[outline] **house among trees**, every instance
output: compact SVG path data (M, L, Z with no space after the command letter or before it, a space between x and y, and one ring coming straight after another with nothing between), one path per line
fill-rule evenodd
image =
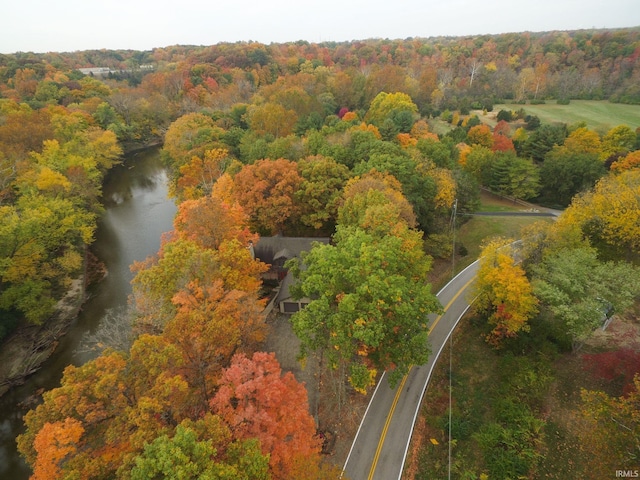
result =
M257 244L253 246L255 257L265 263L270 265L270 270L263 275L264 280L277 280L279 284L279 290L275 301L281 313L292 314L301 309L311 301L305 298L298 300L293 299L290 293L290 287L294 281L293 275L285 267L285 263L288 259L299 257L302 252L310 251L314 242L327 244L331 241L329 237L294 237L274 236L272 237L261 237Z

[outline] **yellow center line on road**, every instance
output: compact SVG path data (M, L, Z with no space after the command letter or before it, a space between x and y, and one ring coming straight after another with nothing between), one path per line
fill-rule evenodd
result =
M445 314L450 307L457 299L467 288L475 279L476 277L474 276L461 288L459 290L452 298L447 305L443 309ZM442 317L443 317L444 313L438 316L434 321L432 325L429 330L430 335L434 329Z
M408 374L403 377L395 396L383 429L374 457L368 479L369 480L373 478L378 461L386 435L389 426L396 406L399 399L404 386L408 377Z
M407 373L403 378L398 388L396 393L384 426L381 435L372 463L370 471L368 476L368 480L372 480L374 475L390 423L401 394L408 377ZM450 307L475 279L475 276L467 282L453 297L443 309L445 313ZM436 318L430 328L428 333L431 334L437 324L444 314L444 313Z

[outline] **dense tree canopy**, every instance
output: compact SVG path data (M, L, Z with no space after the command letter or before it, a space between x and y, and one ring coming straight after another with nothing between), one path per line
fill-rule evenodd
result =
M420 232L410 228L403 217L402 196L395 190L398 197L395 203L389 203L387 195L391 195L394 183L374 175L370 180L355 180L348 188L351 193L339 216L341 223L337 228L333 245L317 245L291 266L298 282L293 291L298 298L307 297L313 300L310 304L292 317L294 329L302 341L302 354L319 349L327 352L331 364L336 365L344 361L349 367L349 381L357 390L365 391L372 383L378 370L392 368L392 379L397 379L406 373L411 365L425 363L428 357L427 334L428 314L439 310L440 306L425 279L431 263L423 251Z
M136 316L133 345L122 351L108 350L92 362L66 370L61 387L45 394L43 403L27 415L20 449L34 469L35 478L146 478L154 476L241 478L336 478L319 461L319 447L303 388L268 355L256 353L266 333L259 288L266 266L252 258L249 247L259 234L334 234L331 245L319 245L291 267L299 279L293 293L312 302L292 319L305 353L321 348L332 366L348 367L350 384L364 392L380 369L391 369L394 380L428 357L426 315L440 308L425 279L431 265L429 236L446 236L453 203L468 214L478 206L478 184L501 194L569 207L555 224L531 239L526 266L534 280L532 289L523 269L494 245L486 251L479 282L479 304L493 326L489 339L496 344L527 329L539 295L544 313L552 312L567 334L580 341L598 324L602 298L619 310L628 306L638 276L632 267L604 259L638 260L638 132L623 124L601 132L577 125L548 125L523 111L499 113L495 128L488 114L496 102L588 99L640 104L639 29L590 31L488 35L476 37L276 44L245 42L207 46L173 46L144 52L112 51L0 55L0 338L21 321L40 323L48 319L58 298L83 271L86 248L93 240L104 175L125 150L160 142L171 177L170 192L180 203L174 227L156 256L136 265L132 300ZM614 404L610 399L585 399L596 442L610 433L596 414ZM109 68L107 75L85 75L76 69L88 66Z
M535 293L546 306L551 309L556 320L564 324L564 330L577 346L591 335L595 329L603 324L604 320L615 312L623 312L631 305L637 293L637 285L640 280L639 271L628 263L620 262L600 262L594 249L584 247L572 249L564 249L553 253L535 268L533 285Z

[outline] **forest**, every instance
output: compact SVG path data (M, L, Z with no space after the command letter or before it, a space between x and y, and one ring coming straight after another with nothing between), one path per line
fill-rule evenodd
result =
M105 344L97 359L66 369L60 387L44 393L41 404L25 415L26 432L18 438L19 450L33 469L33 478L155 478L172 472L178 478L315 479L338 478L341 467L322 455L321 426L310 412L305 387L281 368L275 355L261 351L268 329L262 276L269 266L252 257L247 245L273 235L332 238L286 266L295 275L294 295L312 302L290 319L301 344L301 360L318 351L350 396L368 394L383 369L396 380L429 357L427 315L441 311L432 287L434 266L466 255L464 244L453 250L451 219L462 224L479 208L481 188L507 197L565 210L556 223L534 225L523 232L522 263L515 262L507 239L486 239L477 286L476 314L482 321L485 347L496 355L527 355L521 343L535 337L556 353L575 356L608 314L637 310L640 279L640 130L622 122L596 131L583 123L544 123L525 106L586 100L640 105L640 28L629 29L489 35L470 37L275 44L245 42L207 46L173 46L146 51L106 51L0 55L0 340L26 326L46 324L74 280L88 277L96 261L90 251L101 207L101 186L105 175L124 153L158 144L170 175L170 193L179 205L173 228L156 255L132 266L135 273L128 325L135 333L128 345ZM640 453L638 361L632 352L620 362L626 366L624 381L608 391L585 391L579 409L589 445L606 453L596 458L600 469L630 464ZM482 457L458 472L468 478L536 477L545 443L541 429L542 408L534 402L514 413L526 395L510 392L504 412L522 431L486 430L471 438ZM490 457L497 445L505 448L512 461ZM519 108L494 110L494 106L507 103ZM542 389L535 371L527 378Z

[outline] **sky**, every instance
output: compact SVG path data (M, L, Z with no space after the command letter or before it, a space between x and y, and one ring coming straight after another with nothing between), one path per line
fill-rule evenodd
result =
M410 37L459 36L513 32L619 28L640 26L640 0L634 0L314 0L187 0L10 0L0 3L0 53L31 52L65 52L94 49L119 49L146 50L174 45L211 45L222 42L255 41L267 44L304 40L311 42L360 40L374 38L402 39Z

